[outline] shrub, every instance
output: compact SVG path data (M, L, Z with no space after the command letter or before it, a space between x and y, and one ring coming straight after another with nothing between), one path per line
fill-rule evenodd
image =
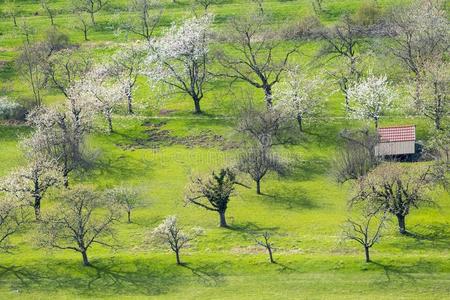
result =
M301 20L289 26L284 30L284 34L285 38L290 39L314 39L319 38L324 29L324 28L319 19L315 16L307 16Z
M11 101L6 97L0 97L0 119L10 119L23 120L25 117L25 110L21 105L16 102Z

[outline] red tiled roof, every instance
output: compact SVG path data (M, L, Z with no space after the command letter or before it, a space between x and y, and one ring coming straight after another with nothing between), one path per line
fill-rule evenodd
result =
M400 126L380 128L378 129L378 133L380 137L380 142L392 142L411 141L415 141L416 137L415 132L415 125L407 125L405 126Z

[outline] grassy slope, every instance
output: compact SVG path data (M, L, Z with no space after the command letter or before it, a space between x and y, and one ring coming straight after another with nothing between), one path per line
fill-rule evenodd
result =
M12 239L18 247L9 254L0 254L0 298L115 298L138 298L143 297L196 299L201 298L263 298L361 298L446 298L450 291L450 273L449 236L450 200L448 194L437 192L440 208L413 211L407 220L410 230L420 234L420 238L399 237L393 224L381 243L373 249L374 264L363 264L361 250L353 244L339 244L340 226L346 216L346 202L349 187L335 184L329 172L336 146L336 133L343 128L360 124L339 119L319 123L301 146L292 146L279 150L301 158L292 174L284 178L272 176L263 181L264 196L256 196L253 190L240 189L230 204L228 214L233 230L217 229L218 216L193 206L183 207L183 191L191 173L207 171L233 161L235 151L221 151L218 147L204 148L200 147L188 148L178 145L168 147L125 149L123 145L133 145L136 139L147 137L141 120L155 111L141 108L141 117L133 119L121 116L115 118L116 133L109 136L96 132L90 139L90 145L101 152L100 163L93 171L76 176L75 181L92 183L101 188L120 183L132 184L144 187L146 206L135 211L133 224L122 223L117 226L119 238L123 245L114 252L96 247L89 252L94 268L82 268L79 255L69 252L47 252L33 245L33 232L31 228ZM169 120L163 128L178 136L187 136L209 130L229 138L233 138L232 121L216 120L210 117L229 114L232 110L232 97L224 84L217 84L204 100L204 109L213 115L194 117L188 113L192 105L188 99L171 98L163 107L177 110L174 114L181 119ZM171 253L151 249L144 243L145 235L168 214L177 214L185 227L200 226L206 229L205 235L181 256L188 266L176 267ZM27 128L0 126L0 176L22 162L17 147L17 136L27 132ZM20 41L8 20L0 20L1 35L0 59L10 61L16 54ZM266 6L279 19L307 14L309 1L272 1ZM266 229L276 232L274 239L279 250L275 254L279 264L267 265L265 253L254 247L254 235ZM346 9L355 10L358 1L331 1L323 18L327 22L333 22ZM121 42L124 38L101 30L93 33L90 42L83 45L94 48L111 47L108 41ZM248 4L237 1L215 8L217 27L221 28L224 17L245 10ZM0 71L1 79L11 80L17 97L27 97L26 88L10 68ZM420 138L425 138L428 125L424 120L413 120L392 116L383 120L383 124L417 123ZM76 42L81 36L69 28L73 17L65 15L57 17L56 22ZM341 98L336 92L327 107L327 115L342 116ZM186 6L169 4L166 21L183 16ZM41 35L49 22L44 16L27 17ZM136 94L140 103L154 102L151 92L142 86ZM24 15L38 11L38 5L22 0ZM312 43L303 46L304 51L312 55L319 45ZM98 17L99 23L104 24L112 17L108 12ZM47 102L59 101L60 95L47 96ZM44 211L52 205L51 196L43 205ZM60 10L66 10L65 1L59 1ZM311 60L309 56L295 58L303 62ZM115 1L114 6L120 6L121 2ZM380 1L383 5L393 1Z

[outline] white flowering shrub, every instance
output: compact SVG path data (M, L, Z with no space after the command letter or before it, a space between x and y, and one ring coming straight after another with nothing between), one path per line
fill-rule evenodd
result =
M24 115L24 108L19 104L10 100L6 97L0 97L0 119L23 119Z

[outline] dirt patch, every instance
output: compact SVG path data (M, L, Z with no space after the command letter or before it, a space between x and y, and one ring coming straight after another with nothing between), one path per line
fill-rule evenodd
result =
M167 123L166 121L156 123L152 122L144 122L143 124L146 128L145 133L149 136L142 139L134 139L132 143L126 145L120 144L119 146L125 149L150 148L155 149L165 146L178 145L182 145L188 148L200 147L207 148L218 148L222 150L229 150L238 148L241 144L234 141L230 141L224 138L223 136L216 134L210 130L204 130L197 134L186 136L175 136L171 134L171 131L163 128Z

